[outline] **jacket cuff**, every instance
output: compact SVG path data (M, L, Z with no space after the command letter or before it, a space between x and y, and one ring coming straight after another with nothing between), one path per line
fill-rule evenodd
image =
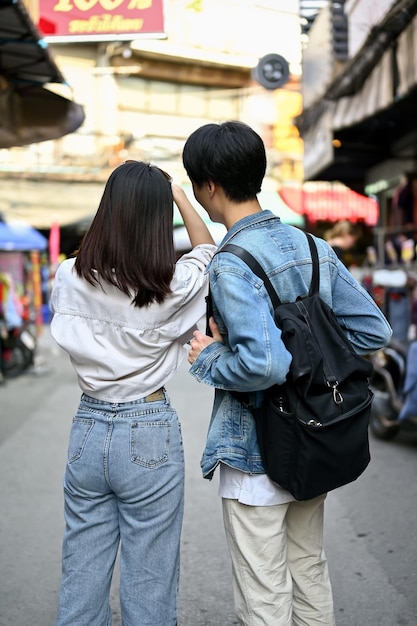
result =
M230 351L223 343L216 341L208 346L199 354L189 371L192 376L195 377L198 382L204 382L209 385L214 386L210 380L205 380L205 379L209 372L212 364L220 355Z

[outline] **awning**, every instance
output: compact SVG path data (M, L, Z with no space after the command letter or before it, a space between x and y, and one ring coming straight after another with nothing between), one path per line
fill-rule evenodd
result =
M39 232L28 224L22 223L7 223L0 221L0 251L21 251L44 250L47 248L48 242L46 238Z
M78 104L48 89L46 85L53 83L65 84L65 80L49 53L47 44L36 28L21 0L0 0L0 148L26 145L37 142L58 138L74 131L81 126L84 120L83 108Z
M334 121L342 119L343 110L348 104L352 111L356 106L355 97L341 100L337 103L331 103L331 108L303 134L305 152L304 154L305 180L340 181L359 191L363 191L366 180L366 172L384 162L391 162L391 177L406 169L409 161L417 158L416 125L417 95L417 86L404 97L393 102L386 108L377 112L372 115L345 128L334 128ZM363 101L360 106L361 111L367 104ZM350 104L345 100L351 100Z
M358 190L363 190L367 171L389 160L396 164L399 172L403 169L402 160L417 158L417 151L415 139L415 112L417 104L417 17L417 0L403 0L393 3L382 22L372 28L363 46L336 77L319 101L303 111L297 119L297 125L301 133L305 146L304 168L305 180L339 180Z
M383 56L360 89L353 95L345 96L335 101L323 100L320 110L321 114L309 127L304 129L303 136L305 152L304 157L304 174L306 180L340 180L351 185L357 180L363 179L364 171L387 157L394 138L394 133L399 131L389 121L393 114L392 108L398 104L393 102L392 87L393 76L392 61L392 51L388 50Z
M296 212L304 216L311 223L319 221L331 221L348 220L354 222L360 221L371 226L375 225L378 221L378 204L376 200L362 195L339 183L324 183L306 183L302 186L296 187L282 187L279 193L282 199Z

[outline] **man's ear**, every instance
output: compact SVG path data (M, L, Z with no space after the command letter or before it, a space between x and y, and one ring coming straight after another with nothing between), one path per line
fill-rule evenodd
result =
M213 197L213 195L216 189L216 185L212 180L208 180L207 185L207 187L210 197Z

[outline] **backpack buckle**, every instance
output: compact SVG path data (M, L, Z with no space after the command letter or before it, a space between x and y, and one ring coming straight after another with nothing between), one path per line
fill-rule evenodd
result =
M339 389L338 388L338 382L337 380L332 383L328 381L327 382L328 386L332 388L333 396L333 400L337 405L343 403L344 400L342 395Z

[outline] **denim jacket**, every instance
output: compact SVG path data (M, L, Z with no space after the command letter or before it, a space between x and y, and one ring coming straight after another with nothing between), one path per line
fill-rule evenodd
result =
M225 343L214 342L202 351L190 369L190 373L198 380L216 388L215 396L205 449L201 461L203 476L210 479L220 462L248 473L264 473L257 440L254 420L249 410L227 391L251 392L251 402L260 403L263 390L284 382L292 359L281 339L281 332L274 322L272 304L263 283L241 259L230 253L221 251L222 246L231 241L249 251L264 268L282 301L292 301L308 292L311 278L312 264L307 238L301 230L283 223L268 210L241 219L226 234L208 268L213 301L213 313ZM332 307L354 350L360 354L367 354L387 345L392 333L389 324L369 294L360 286L324 240L315 237L320 263L320 296Z

